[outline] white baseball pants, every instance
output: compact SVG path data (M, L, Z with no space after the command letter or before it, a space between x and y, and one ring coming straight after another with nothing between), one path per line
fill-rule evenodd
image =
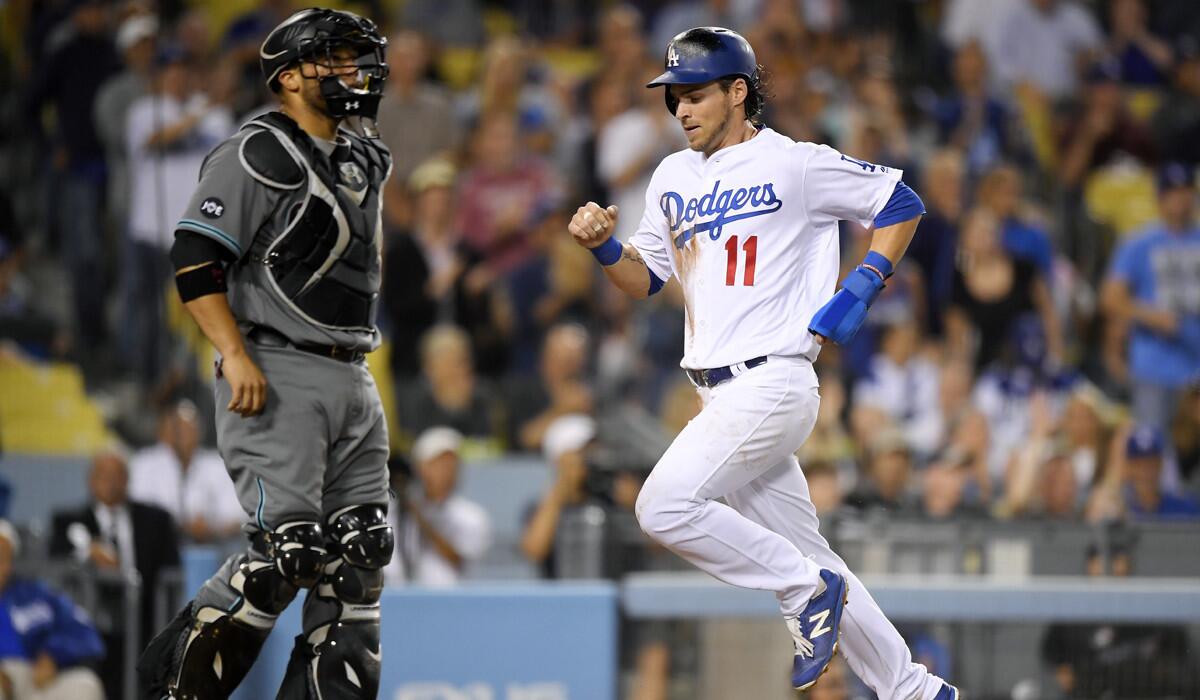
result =
M785 616L797 615L816 592L819 568L829 568L847 576L849 600L842 617L840 647L851 669L880 697L892 700L932 700L943 681L912 661L907 645L856 577L818 531L818 520L803 473L794 455L815 425L819 401L817 377L808 359L772 356L769 361L711 389L699 388L704 408L675 439L644 484L635 508L640 525L648 535L714 577L735 586L775 591Z

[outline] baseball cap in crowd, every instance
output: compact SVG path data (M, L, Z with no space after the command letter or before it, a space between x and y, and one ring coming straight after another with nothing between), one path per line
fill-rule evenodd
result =
M1126 441L1126 456L1130 458L1137 458L1161 456L1164 450L1164 443L1163 436L1160 430L1152 426L1137 426Z
M1157 188L1160 193L1174 188L1194 188L1194 172L1191 166L1182 162L1174 161L1166 163L1159 168L1157 175Z
M125 20L117 31L115 42L119 51L123 52L144 39L156 37L158 30L158 23L155 17L147 15L135 15Z
M460 432L452 428L444 426L437 426L425 430L416 440L412 449L412 456L414 464L420 464L446 453L459 454L464 438Z
M595 421L591 417L581 414L567 414L556 419L548 426L543 438L542 445L544 458L548 463L553 464L565 453L580 450L586 446L595 439L597 430Z
M434 187L452 187L455 181L456 173L455 166L449 160L439 157L434 157L423 162L415 168L409 178L409 187L415 193L419 193Z

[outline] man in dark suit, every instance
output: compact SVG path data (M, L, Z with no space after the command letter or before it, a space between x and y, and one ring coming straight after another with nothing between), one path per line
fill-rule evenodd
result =
M94 455L89 475L90 502L78 509L56 513L53 518L50 552L52 557L70 558L101 571L112 572L135 570L142 581L142 603L140 612L140 638L144 646L153 629L152 612L160 571L180 564L179 538L175 523L168 512L156 506L127 500L127 490L129 477L125 455L108 449ZM101 585L100 608L97 615L109 652L101 671L108 697L125 697L120 691L123 677L125 632L119 611L123 609L122 590L118 587Z

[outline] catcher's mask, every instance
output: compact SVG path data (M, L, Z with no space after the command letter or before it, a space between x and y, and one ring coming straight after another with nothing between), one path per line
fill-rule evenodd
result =
M295 13L271 31L260 48L260 64L268 86L276 93L280 90L278 75L284 69L307 63L323 66L330 70L328 75L319 75L316 71L302 70L304 79L318 79L327 115L334 118L359 117L364 135L374 138L378 136L375 119L389 69L385 59L386 40L372 21L350 12L319 8L310 8Z

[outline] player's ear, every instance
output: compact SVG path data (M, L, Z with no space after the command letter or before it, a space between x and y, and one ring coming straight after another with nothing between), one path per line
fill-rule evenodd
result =
M730 87L729 91L733 106L737 106L745 103L749 93L749 89L746 80L740 77L735 79Z
M300 92L302 85L301 66L297 64L284 69L277 75L277 81L281 87L281 91L295 93Z

